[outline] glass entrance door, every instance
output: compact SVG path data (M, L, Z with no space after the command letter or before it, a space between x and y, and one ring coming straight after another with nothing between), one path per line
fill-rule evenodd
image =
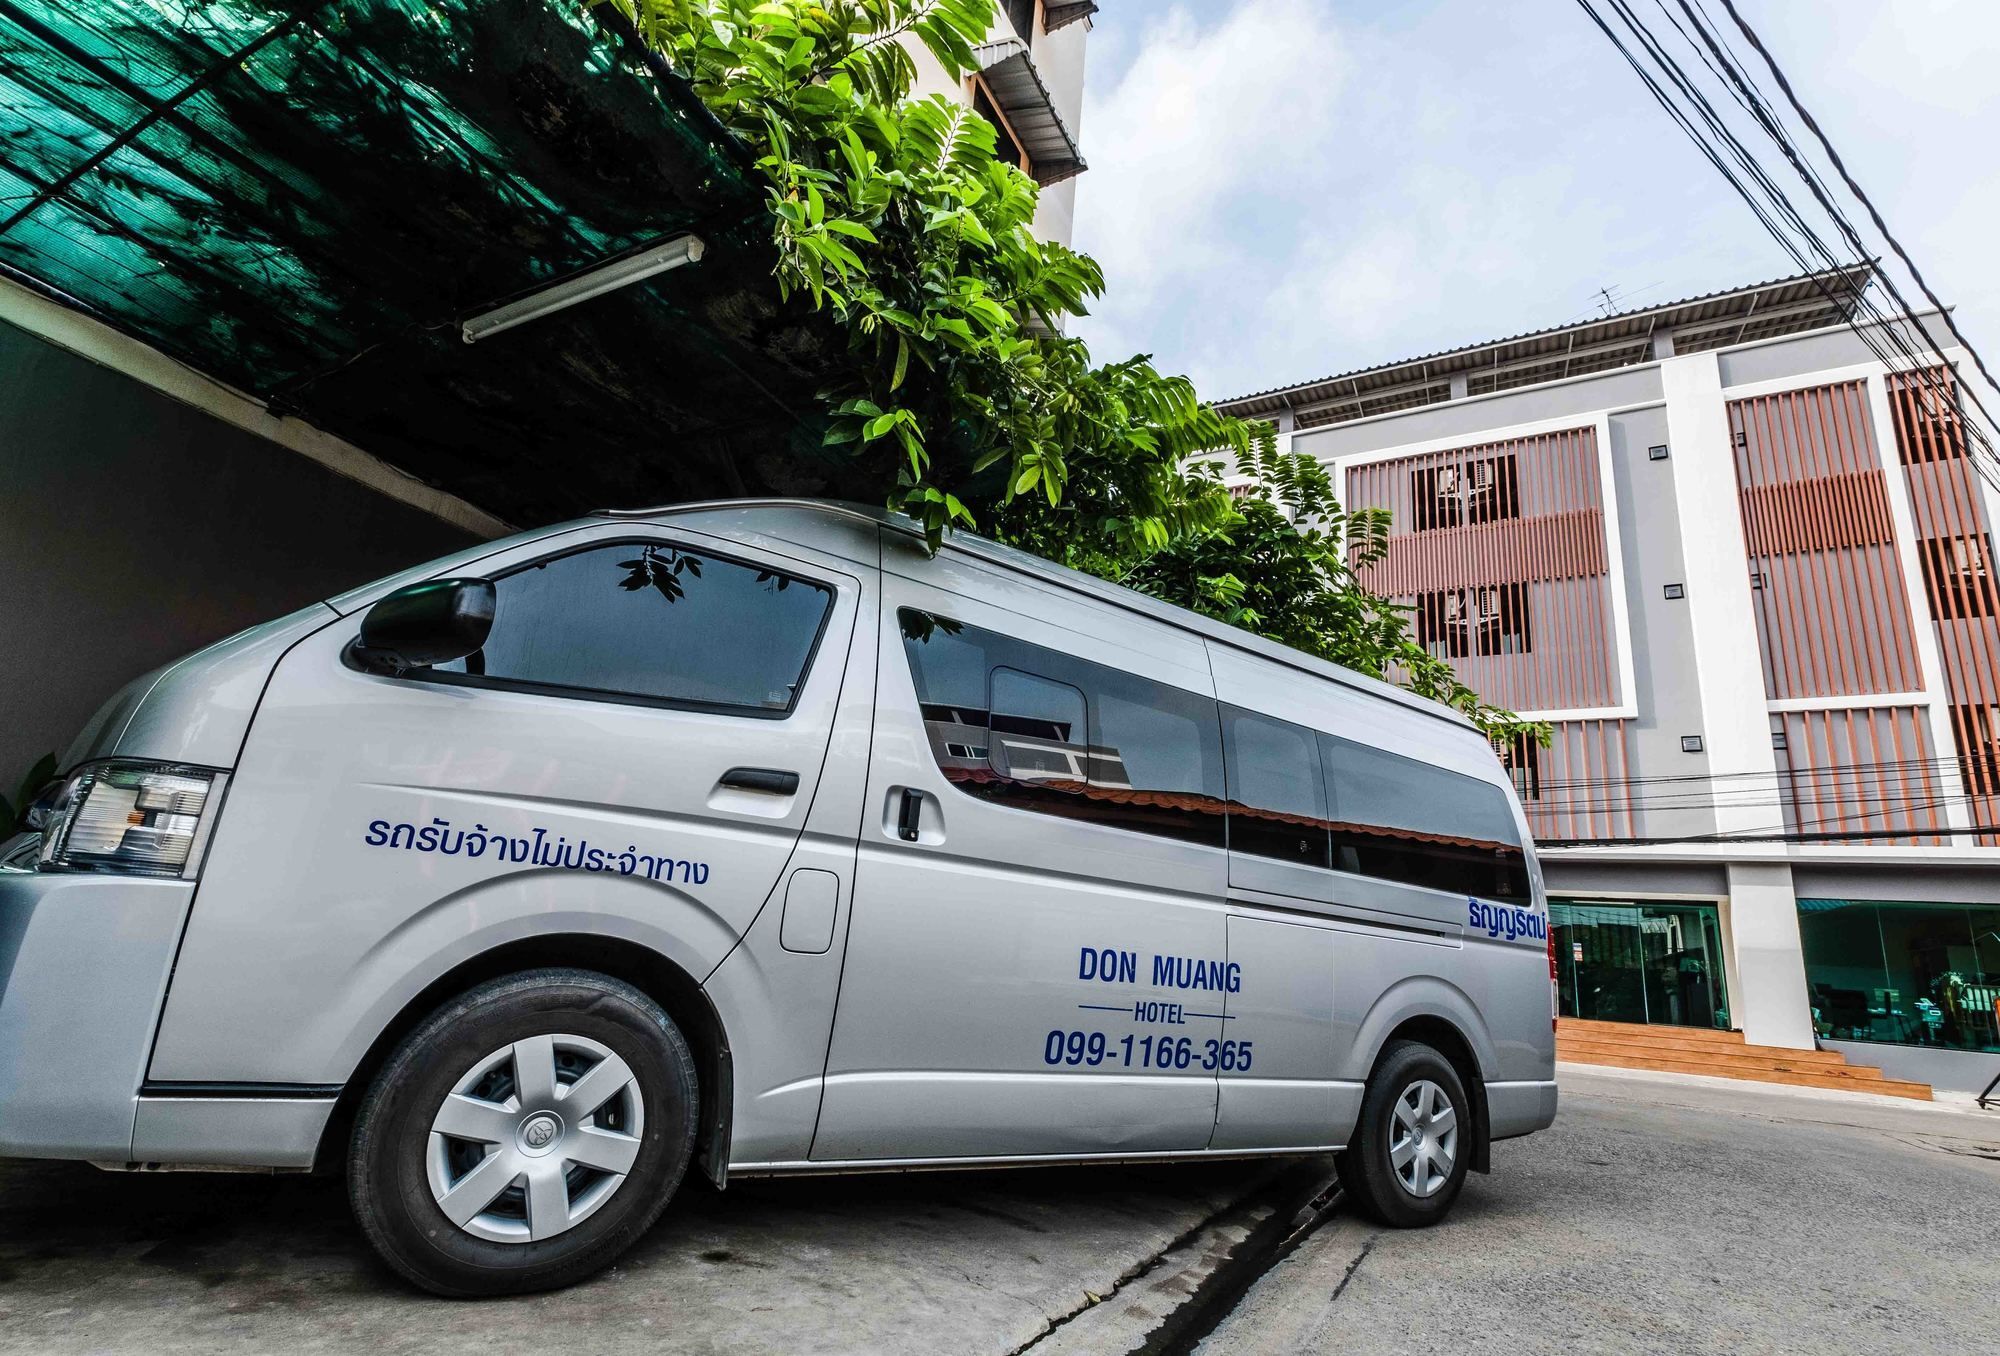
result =
M1560 1010L1563 1015L1592 1020L1718 1028L1730 1026L1725 990L1718 912L1715 905L1551 898L1550 909L1558 972Z

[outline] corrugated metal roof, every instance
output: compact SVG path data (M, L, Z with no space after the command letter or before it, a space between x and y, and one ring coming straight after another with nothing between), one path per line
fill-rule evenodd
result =
M1861 263L1844 268L1760 283L1388 363L1216 401L1222 411L1250 418L1313 406L1330 406L1312 417L1315 426L1436 402L1452 376L1467 374L1469 394L1479 394L1651 361L1650 337L1659 329L1675 329L1675 352L1692 352L1845 322L1853 317L1873 264Z
M1087 169L1079 147L1063 121L1025 43L1009 38L974 47L981 75L1017 139L1029 157L1036 181L1045 186L1071 178Z

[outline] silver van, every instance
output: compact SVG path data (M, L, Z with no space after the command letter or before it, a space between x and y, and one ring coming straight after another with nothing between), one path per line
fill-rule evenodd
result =
M494 1294L563 1285L607 1264L655 1221L691 1165L720 1185L734 1175L1336 1152L1354 1206L1393 1226L1435 1223L1497 1140L1548 1127L1557 1108L1547 914L1540 875L1511 784L1478 731L1442 707L1127 590L961 535L930 559L905 521L854 506L771 500L610 513L480 546L242 633L131 684L92 718L22 834L0 846L0 1154L89 1160L111 1168L343 1168L365 1232L397 1272L440 1294Z

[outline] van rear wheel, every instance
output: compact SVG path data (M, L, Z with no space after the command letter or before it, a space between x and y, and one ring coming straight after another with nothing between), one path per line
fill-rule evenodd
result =
M697 1126L697 1071L689 1046L666 1013L639 989L607 976L582 970L544 969L493 980L446 1004L411 1032L372 1082L359 1110L349 1154L349 1199L366 1236L391 1267L422 1288L448 1296L487 1296L550 1289L578 1281L610 1263L653 1224L678 1187L693 1155Z
M1469 1100L1454 1066L1433 1047L1416 1041L1397 1041L1386 1048L1364 1092L1361 1114L1347 1149L1338 1156L1341 1183L1360 1212L1379 1223L1398 1228L1427 1227L1445 1218L1463 1185L1471 1157Z

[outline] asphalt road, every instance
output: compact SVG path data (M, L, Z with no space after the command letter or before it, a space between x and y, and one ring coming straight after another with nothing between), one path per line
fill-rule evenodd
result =
M2000 1115L1790 1097L1779 1093L1564 1073L1560 1120L1550 1133L1495 1146L1492 1177L1473 1177L1447 1223L1427 1232L1380 1231L1346 1216L1322 1228L1263 1278L1199 1348L1201 1356L1260 1356L1265 1353L1761 1353L2000 1353Z

